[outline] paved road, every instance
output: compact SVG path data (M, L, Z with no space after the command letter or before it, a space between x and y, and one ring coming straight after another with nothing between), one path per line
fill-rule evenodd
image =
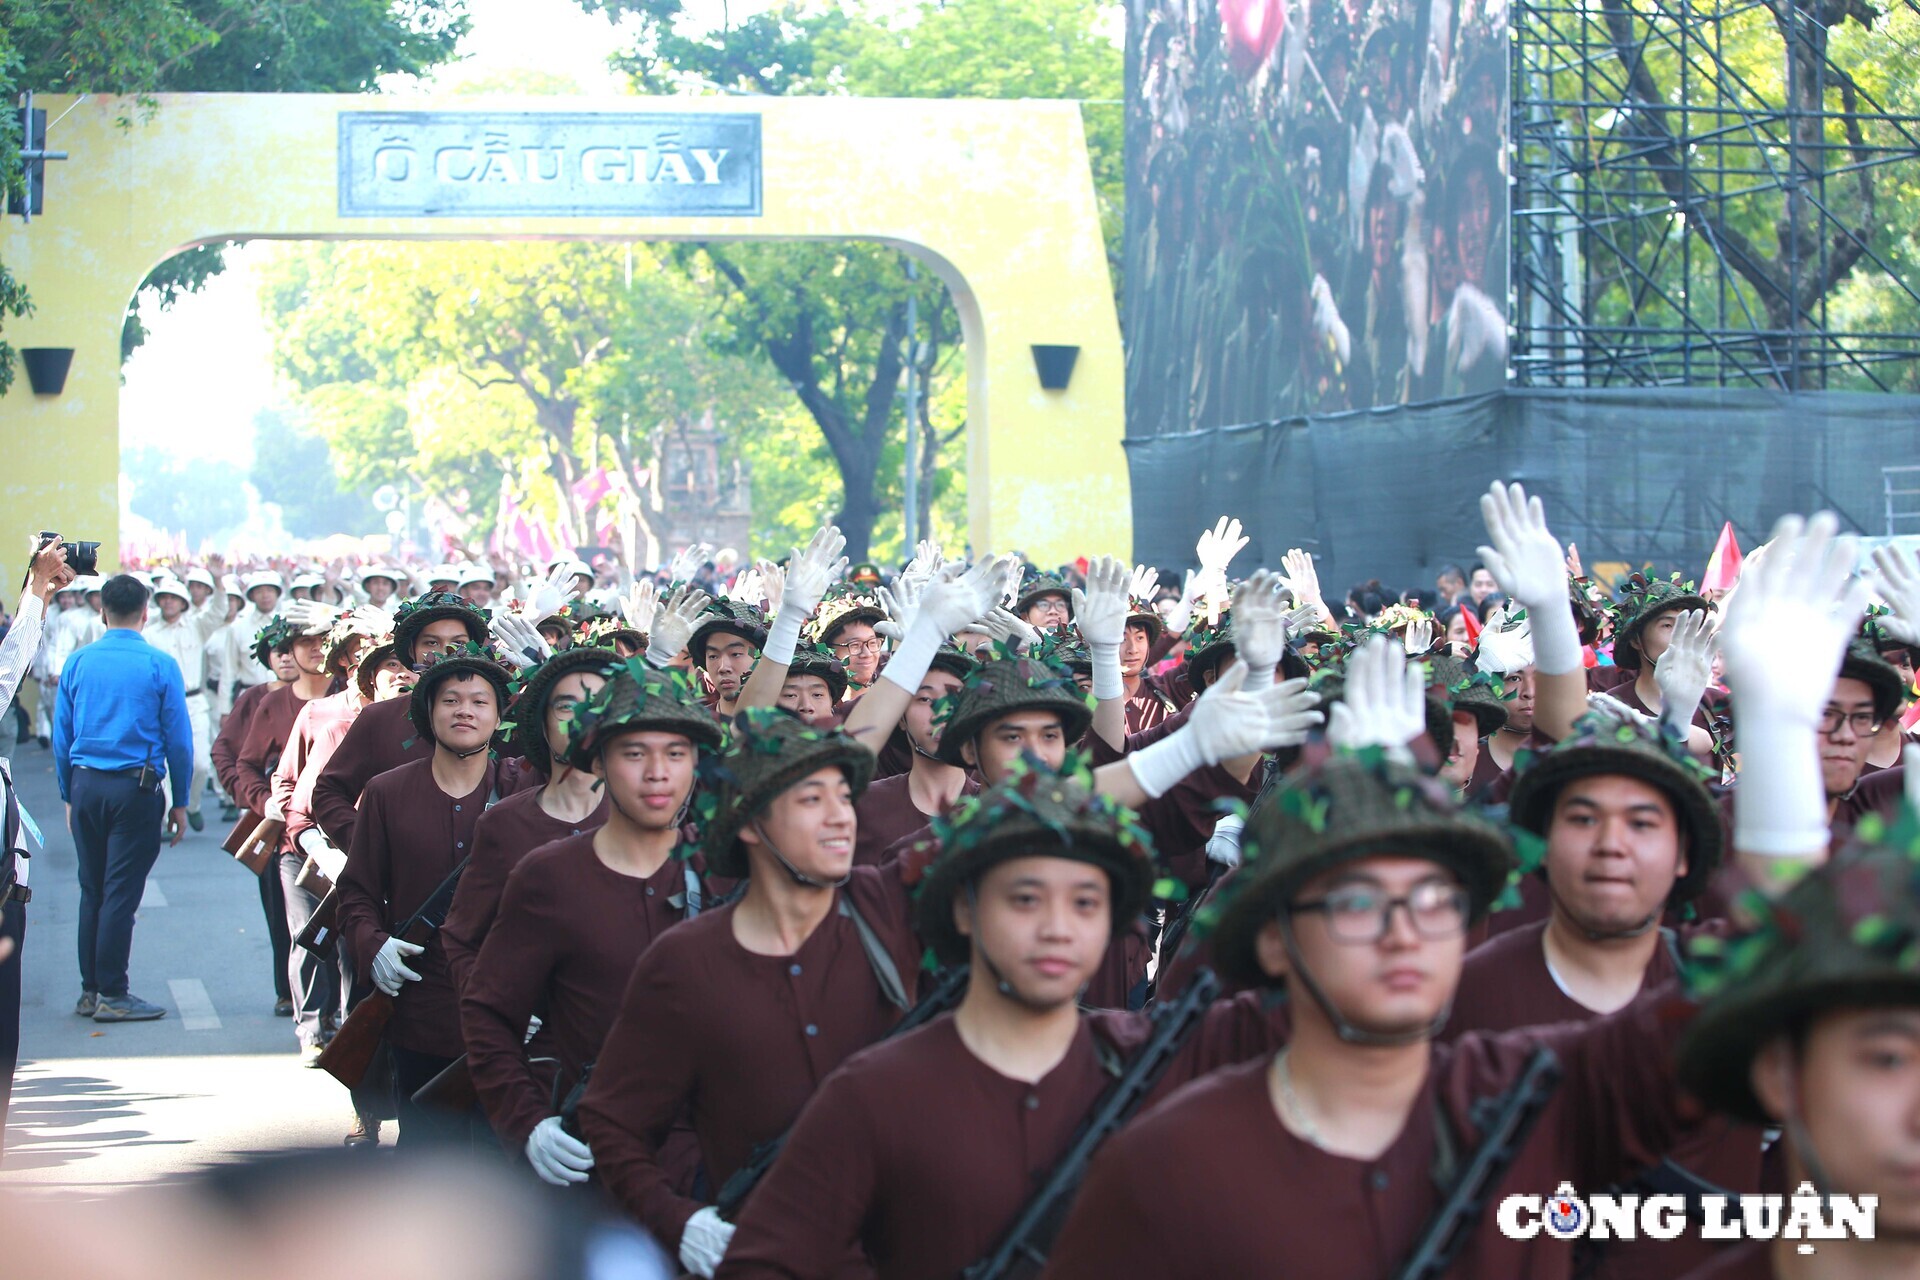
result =
M21 798L47 838L48 848L33 859L23 993L21 1060L0 1168L0 1185L91 1192L164 1179L246 1153L337 1143L351 1119L344 1090L326 1074L301 1067L289 1020L275 1017L269 945L255 880L219 848L218 822L161 852L138 915L131 965L131 990L168 1008L168 1017L153 1023L104 1025L72 1016L79 988L74 939L78 897L73 846L65 828L49 752L30 743L14 748L12 760Z

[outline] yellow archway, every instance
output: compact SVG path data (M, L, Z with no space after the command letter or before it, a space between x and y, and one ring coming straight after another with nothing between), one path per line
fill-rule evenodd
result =
M870 99L415 99L306 95L160 95L150 119L132 98L40 98L58 124L48 144L72 157L51 166L46 214L27 225L7 218L0 254L32 292L38 311L7 328L15 346L75 349L63 394L33 395L23 375L0 404L7 462L0 469L0 546L18 547L40 527L101 540L109 563L117 531L119 338L126 301L153 265L187 246L230 239L869 239L913 251L943 278L958 303L968 347L970 535L976 548L1019 548L1042 562L1131 545L1123 433L1123 358L1081 121L1073 103ZM1034 346L1078 347L1068 388L1044 390L1036 373ZM190 430L193 405L182 404L181 427Z

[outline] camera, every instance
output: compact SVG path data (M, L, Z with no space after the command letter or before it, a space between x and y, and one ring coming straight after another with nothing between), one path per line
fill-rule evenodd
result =
M63 547L67 564L77 576L89 576L97 574L100 545L99 541L78 541L68 540ZM62 535L49 531L41 531L39 548L43 549Z

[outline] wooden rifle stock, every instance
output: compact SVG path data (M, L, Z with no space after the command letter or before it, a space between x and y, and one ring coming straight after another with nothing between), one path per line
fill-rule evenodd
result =
M480 1099L468 1066L468 1056L463 1054L413 1094L412 1101L418 1106L453 1112L469 1112L480 1104Z
M316 1064L351 1090L360 1085L382 1041L385 1030L395 1011L397 1000L376 987L356 1005L318 1056Z
M328 891L294 941L299 946L322 961L331 961L336 949L337 929L338 893L337 888Z
M716 1210L723 1219L732 1221L752 1190L772 1167L784 1145L787 1134L783 1132L777 1137L756 1147L747 1163L733 1173L722 1186L716 1198ZM929 994L920 1000L881 1040L886 1041L915 1030L958 1004L968 988L969 966L962 964L948 971Z

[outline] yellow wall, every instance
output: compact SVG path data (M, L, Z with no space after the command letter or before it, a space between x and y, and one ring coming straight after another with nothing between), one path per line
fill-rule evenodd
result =
M255 238L876 239L915 251L952 289L966 326L969 374L971 539L978 550L1020 548L1044 563L1132 545L1123 450L1123 378L1120 340L1078 108L1070 103L805 98L644 99L382 98L306 95L160 95L152 118L124 129L115 121L141 112L132 99L39 97L57 123L48 144L72 157L50 165L46 213L29 225L5 218L0 255L32 292L37 313L6 327L14 346L76 348L64 395L34 397L22 372L0 406L0 569L38 528L102 539L105 565L117 530L119 338L124 305L152 265L196 242ZM342 218L336 194L339 111L756 112L762 117L763 216L755 217ZM1070 344L1082 348L1068 391L1043 392L1034 372L1030 344ZM180 404L177 429L192 432L194 405Z

